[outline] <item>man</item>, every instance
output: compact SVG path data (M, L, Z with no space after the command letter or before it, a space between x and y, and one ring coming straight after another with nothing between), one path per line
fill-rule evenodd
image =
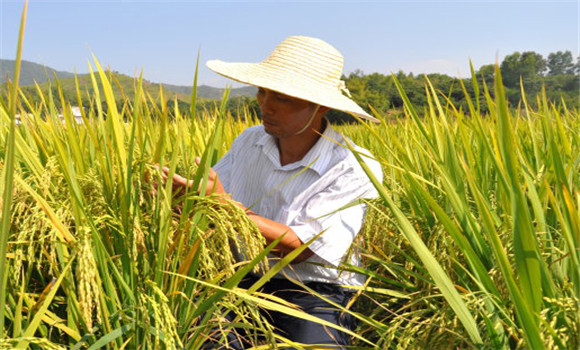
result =
M302 290L291 280L296 280L341 305L346 306L353 294L340 285L363 285L362 276L336 269L344 262L359 263L357 254L346 254L363 223L365 206L360 204L340 209L362 198L373 198L377 196L376 191L354 156L345 146L344 138L334 130L324 118L324 114L331 108L351 113L368 120L378 122L342 92L348 93L341 79L343 58L337 50L322 40L300 36L286 38L263 62L255 64L208 61L207 66L216 72L232 79L258 87L257 99L262 113L262 125L247 129L235 140L230 151L217 163L209 175L207 191L217 192L238 202L256 224L268 243L284 235L276 248L279 255L283 256L309 241L322 232L291 264L264 286L263 292L270 293L302 307L305 312L352 330L354 322L349 322L349 317L321 299ZM291 340L307 344L324 344L334 347L348 345L348 335L335 329L281 314L274 314L270 319L281 335ZM382 179L380 164L363 156L376 177ZM173 181L179 186L187 186L189 181L176 174ZM256 281L256 277L249 277L241 286L249 286ZM243 344L230 343L230 346L243 348ZM354 146L358 152L368 154L364 149Z

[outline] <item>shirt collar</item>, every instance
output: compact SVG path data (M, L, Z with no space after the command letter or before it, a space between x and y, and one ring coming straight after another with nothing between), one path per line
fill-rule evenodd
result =
M310 164L309 168L321 175L326 171L331 159L330 153L333 151L334 147L340 147L335 142L343 143L342 135L333 129L329 122L322 135L315 144L301 160L284 166L280 166L279 151L274 138L262 130L263 134L256 142L256 146L262 146L262 151L272 162L277 170L293 170L300 167L306 167Z

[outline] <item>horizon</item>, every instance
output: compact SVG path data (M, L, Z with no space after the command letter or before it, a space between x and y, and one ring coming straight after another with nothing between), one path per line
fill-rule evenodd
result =
M319 37L337 48L345 58L344 75L360 70L366 74L376 73L387 74L400 71L413 75L437 73L463 78L470 77L469 64L470 58L476 71L483 65L502 61L504 57L515 52L534 51L546 58L549 53L570 50L576 60L580 50L580 7L578 1L512 1L508 2L482 1L340 2L315 1L310 3L281 1L259 2L232 1L228 2L184 1L161 2L153 1L49 1L31 0L29 4L22 59L61 71L87 73L93 52L103 67L134 77L144 70L144 78L152 82L186 86L192 85L199 47L200 61L198 84L219 88L247 86L217 75L204 66L209 58L233 62L260 62L286 36L298 34ZM23 1L0 0L1 35L0 58L14 60Z

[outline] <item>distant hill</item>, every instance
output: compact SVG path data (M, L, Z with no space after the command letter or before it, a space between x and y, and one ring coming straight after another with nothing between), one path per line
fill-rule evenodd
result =
M74 73L63 71L58 71L52 68L28 61L22 61L20 80L20 86L25 87L28 85L32 85L36 82L44 86L47 85L48 80L53 81L56 74L66 96L74 96L75 92L74 81ZM150 93L152 97L156 98L159 93L159 86L163 87L166 98L172 98L176 97L181 101L189 103L192 90L192 86L183 86L159 83L155 83L145 80L143 83L144 90ZM197 96L201 99L205 99L220 100L225 89L202 85L197 87ZM0 59L0 75L2 86L7 77L12 79L14 72L14 60L10 60ZM116 78L124 92L130 95L132 92L135 79L126 75L115 72L112 75ZM255 96L257 89L251 86L246 87L232 89L230 93L230 97L248 96L249 97ZM78 74L77 76L82 91L92 91L92 85L88 74ZM113 88L120 90L118 86Z
M221 88L217 88L205 85L201 85L197 87L197 93L198 97L210 99L221 99L222 96L225 89ZM234 88L230 91L230 97L249 96L247 97L256 96L257 88L253 86L246 86L248 87ZM174 92L182 94L191 95L192 91L192 86L182 86L167 84L162 84L163 88Z
M54 80L55 74L60 79L64 79L74 77L73 73L61 71L32 62L26 61L22 61L21 66L20 81L20 85L33 85L35 82L39 83L43 83L49 80ZM0 59L0 82L5 83L7 78L12 79L14 75L14 69L15 61L13 60Z

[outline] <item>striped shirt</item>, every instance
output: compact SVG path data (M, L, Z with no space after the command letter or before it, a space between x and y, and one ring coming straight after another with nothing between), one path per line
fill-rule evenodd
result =
M379 195L350 150L336 143L344 144L343 136L328 125L320 139L300 161L282 166L280 162L279 151L274 138L265 132L263 126L259 125L247 129L235 139L230 150L214 167L225 189L234 199L261 216L289 226L304 244L323 231L321 236L312 242L309 247L314 253L310 258L302 262L285 267L275 278L290 277L305 282L311 281L350 285L363 285L363 276L341 271L336 268L348 258L351 264L360 265L358 254L347 254L353 241L363 224L366 206L359 204L340 210L343 207L361 198L375 198ZM382 171L379 163L366 157L362 157L377 178L382 181ZM356 151L369 155L368 151L354 145ZM278 258L270 255L273 264Z

